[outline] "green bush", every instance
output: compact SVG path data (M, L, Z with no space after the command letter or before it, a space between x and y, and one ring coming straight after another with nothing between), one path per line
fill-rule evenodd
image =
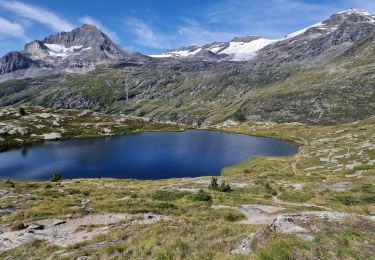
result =
M5 183L8 187L12 188L16 188L14 187L16 186L14 182L10 180L6 180Z
M208 188L212 190L218 190L219 186L218 183L218 179L216 177L212 177L211 182L212 183L210 183Z
M51 179L51 182L57 182L62 180L62 178L61 174L57 173L54 173Z
M21 116L25 116L26 114L26 112L24 108L22 107L19 108L19 113Z
M271 195L275 196L277 195L277 191L273 189L271 185L267 182L265 185L265 186L267 193L271 194Z
M195 198L195 200L200 201L205 201L210 202L212 201L212 197L202 189L200 189L196 195Z
M233 114L233 118L241 122L247 121L246 120L246 113L243 109L239 109Z
M231 192L232 190L229 184L228 184L223 181L220 186L219 189L220 192Z
M223 192L231 192L232 190L229 184L228 184L223 181L219 187L218 183L218 179L216 177L212 177L211 182L208 187L209 189L218 191Z

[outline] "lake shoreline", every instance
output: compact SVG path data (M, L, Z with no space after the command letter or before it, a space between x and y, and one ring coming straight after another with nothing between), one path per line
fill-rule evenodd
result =
M184 131L176 132L145 131L136 134L90 139L81 139L49 142L29 148L0 153L0 160L5 160L6 164L0 167L0 171L7 173L0 174L1 178L24 181L45 180L49 179L52 173L60 173L65 179L73 179L86 177L91 178L107 178L153 180L176 178L210 176L218 176L223 169L254 157L265 156L294 156L298 151L298 145L272 138L251 136L243 134L233 134L226 132L192 129Z

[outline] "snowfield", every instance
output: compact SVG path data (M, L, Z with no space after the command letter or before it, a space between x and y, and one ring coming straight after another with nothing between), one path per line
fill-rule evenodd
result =
M52 56L56 57L65 58L69 56L77 53L83 51L91 49L91 47L83 48L83 46L79 45L74 46L70 47L66 47L62 45L54 44L44 44L49 50L49 55Z
M327 34L337 30L337 26L330 25L320 22L289 34L283 38L279 39L268 39L260 38L249 42L237 41L233 40L229 42L221 42L215 43L201 47L190 47L190 49L185 48L180 50L166 52L162 54L154 55L150 55L151 57L158 58L165 58L169 57L182 58L188 58L192 57L200 51L203 50L207 50L217 54L227 54L229 60L236 61L245 61L253 59L257 55L257 51L273 43L290 39L306 33L309 29L314 28L319 30L315 33L309 34L309 37L315 37L322 34ZM348 16L354 14L359 14L367 17L368 18L366 22L375 23L375 16L371 15L369 12L357 9L348 9L337 14ZM293 44L292 40L289 44Z

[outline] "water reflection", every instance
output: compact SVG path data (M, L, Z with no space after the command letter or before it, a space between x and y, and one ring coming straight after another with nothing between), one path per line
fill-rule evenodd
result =
M49 179L53 172L60 172L64 178L105 177L147 179L156 179L178 177L193 177L207 175L219 175L222 168L239 162L253 156L266 155L270 156L289 155L297 152L297 146L285 142L281 142L271 139L208 131L191 130L186 132L174 133L161 133L149 132L127 136L82 140L73 140L61 142L52 142L39 146L0 153L0 179L30 180L42 180Z

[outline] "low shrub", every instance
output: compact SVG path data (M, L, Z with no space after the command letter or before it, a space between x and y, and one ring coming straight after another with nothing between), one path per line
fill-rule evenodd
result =
M24 108L22 107L19 108L19 113L21 116L25 116L26 114L26 112Z
M205 201L210 202L212 201L212 197L206 192L202 189L200 189L196 195L195 198L195 200L200 201Z
M51 179L51 182L57 182L62 180L62 178L61 174L57 173L54 173Z
M221 192L231 192L232 190L229 184L223 181L219 187L218 183L218 179L216 177L212 177L211 182L208 187L209 189L214 190Z

